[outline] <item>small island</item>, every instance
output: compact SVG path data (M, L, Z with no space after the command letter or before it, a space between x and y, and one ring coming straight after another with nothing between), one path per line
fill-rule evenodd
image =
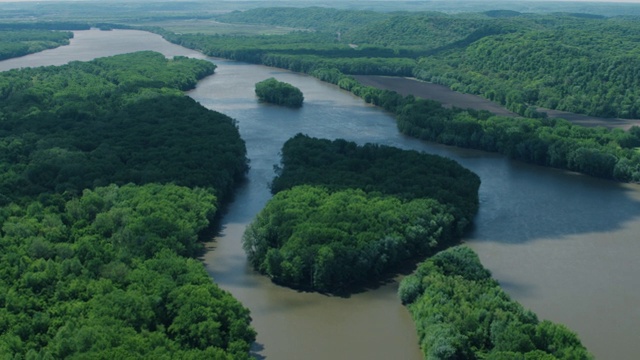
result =
M297 88L290 84L276 80L275 78L270 78L255 84L255 92L258 97L262 101L284 106L295 108L301 107L304 99L302 92Z
M474 251L464 246L455 246L440 252L420 264L413 274L404 278L400 284L398 292L400 299L407 307L416 324L424 359L483 359L487 360L510 359L560 359L593 360L592 356L583 345L575 333L563 325L544 320L540 321L535 314L510 298L491 275L490 271L483 267Z

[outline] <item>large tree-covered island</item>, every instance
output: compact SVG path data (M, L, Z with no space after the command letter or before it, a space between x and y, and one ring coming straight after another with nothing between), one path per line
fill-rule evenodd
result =
M276 80L275 78L270 78L255 84L255 92L259 99L262 101L284 106L295 108L301 107L304 99L302 92L296 87L290 84Z
M476 175L453 161L442 157L370 144L361 147L344 140L331 141L298 135L285 143L282 152L282 168L279 176L273 181L272 190L276 195L248 228L243 239L245 249L253 266L277 282L294 287L325 292L350 292L369 282L383 279L404 262L430 255L439 248L455 243L469 226L478 207L478 188L481 182Z

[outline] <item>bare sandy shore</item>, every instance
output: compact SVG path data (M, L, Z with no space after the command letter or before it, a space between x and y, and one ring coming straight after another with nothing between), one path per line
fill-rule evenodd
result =
M417 97L434 100L440 102L447 107L471 108L478 110L486 110L501 116L519 116L508 110L501 105L476 95L460 93L452 90L445 86L431 83L411 78L365 75L355 75L354 77L364 85L395 91L404 96L412 94ZM640 126L640 119L601 118L555 110L543 109L539 109L539 111L545 111L550 118L562 118L578 125L591 127L600 126L610 128L617 128L628 129L632 126Z

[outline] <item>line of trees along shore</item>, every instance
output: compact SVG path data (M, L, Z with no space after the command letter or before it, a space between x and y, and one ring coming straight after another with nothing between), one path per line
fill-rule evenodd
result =
M23 56L29 54L56 47L69 44L69 39L73 38L73 33L69 32L62 32L43 30L17 30L19 31L4 30L0 23L0 60Z
M502 153L514 159L536 164L574 171L597 177L627 182L640 182L640 153L636 148L640 146L640 131L636 126L627 132L621 129L587 128L573 125L561 119L548 119L519 96L509 97L525 117L519 118L500 117L486 112L467 109L446 109L438 103L410 96L404 97L394 92L363 86L347 74L407 75L420 67L416 62L425 62L433 57L393 57L411 49L405 47L379 46L354 49L336 40L334 35L320 32L297 32L281 36L252 36L242 37L191 35L178 35L162 32L167 39L212 55L284 68L308 73L324 81L332 83L361 97L367 102L380 106L396 115L399 130L405 134L425 140L451 145ZM505 20L494 14L471 18L467 21L499 23L500 27L489 28L477 26L468 44L456 37L458 43L437 51L444 54L461 47L466 49L494 37L491 33L517 34L521 31L512 18L522 19L519 14L513 14ZM523 16L528 29L538 22L545 26L559 27L566 22L569 30L585 25L584 21L606 21L602 19L587 19L568 16ZM452 24L464 23L466 18L452 17L438 14L442 35L448 18ZM615 23L621 29L628 29L629 24L624 19L602 23L605 28ZM420 24L432 26L432 16L423 14ZM399 33L392 36L400 45L403 38ZM373 56L361 57L368 53Z
M632 127L628 132L621 129L590 128L574 125L563 119L533 118L516 118L496 116L489 112L457 108L449 109L434 101L416 98L411 95L404 97L393 91L379 89L363 86L354 79L341 73L335 69L313 71L314 76L337 85L361 97L367 102L381 107L395 114L398 128L402 133L425 140L451 145L500 153L515 159L535 164L574 171L597 177L628 182L640 182L640 153L637 149L640 144L640 128Z
M451 145L501 153L515 159L531 163L579 172L592 176L627 182L640 182L640 154L636 149L640 144L640 131L636 126L628 131L619 129L589 128L573 125L566 120L541 118L533 109L529 111L530 118L515 118L495 116L489 112L466 109L448 109L436 102L408 96L404 97L392 91L363 86L353 78L345 74L338 68L315 67L308 73L322 80L332 83L361 97L367 102L380 106L396 115L399 130L405 134L425 140ZM279 63L282 67L297 71L295 64Z
M636 118L640 116L640 84L636 73L638 53L636 34L640 28L637 16L606 17L597 15L566 13L546 14L527 14L514 11L488 11L483 13L447 14L433 12L399 13L375 13L363 11L311 8L279 9L256 9L220 15L218 19L223 22L279 25L313 30L316 37L318 33L328 34L328 38L323 45L331 44L335 47L356 44L360 50L386 52L386 62L391 63L408 58L417 61L410 70L413 77L446 85L456 90L480 95L504 105L511 110L523 115L530 105L603 117ZM283 49L261 46L258 54L265 57L283 53ZM242 47L227 43L217 48L229 52ZM255 38L241 40L246 44L255 43ZM351 55L344 54L344 58L359 57L353 50ZM301 33L298 38L312 35ZM246 53L249 49L245 46L241 49ZM399 72L394 75L407 76ZM280 39L290 39L287 35ZM314 53L323 58L322 53Z
M15 359L141 358L170 359L249 359L249 348L255 337L248 310L211 280L201 263L192 257L202 252L200 237L210 231L219 210L247 169L246 149L233 119L206 109L181 93L195 85L198 79L213 73L216 66L209 62L179 57L170 60L158 53L142 52L56 66L0 72L0 293L0 357Z

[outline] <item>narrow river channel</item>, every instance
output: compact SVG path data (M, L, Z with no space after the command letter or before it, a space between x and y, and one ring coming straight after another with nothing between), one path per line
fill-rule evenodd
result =
M299 292L277 286L249 269L239 242L245 227L270 198L268 187L283 142L298 132L330 139L343 138L361 143L372 142L447 156L476 172L483 179L480 191L481 204L475 228L464 241L477 251L484 265L490 269L509 294L543 318L563 323L577 332L588 349L599 359L637 359L640 354L640 260L640 187L599 180L571 173L513 162L499 155L425 143L400 135L391 116L346 92L308 76L277 69L211 58L218 66L215 74L203 80L188 94L205 106L237 119L241 134L247 145L251 166L246 183L242 185L224 217L221 234L207 246L211 249L203 260L213 279L251 309L258 336L254 349L256 357L271 359L421 359L415 331L409 315L395 296L396 282L347 298L342 298ZM207 58L197 52L167 43L157 35L136 31L91 31L78 31L70 45L20 58L0 62L0 71L25 66L53 65L140 50L156 50L168 56L179 55ZM258 103L253 92L255 82L274 77L299 87L306 96L302 109L292 110Z

